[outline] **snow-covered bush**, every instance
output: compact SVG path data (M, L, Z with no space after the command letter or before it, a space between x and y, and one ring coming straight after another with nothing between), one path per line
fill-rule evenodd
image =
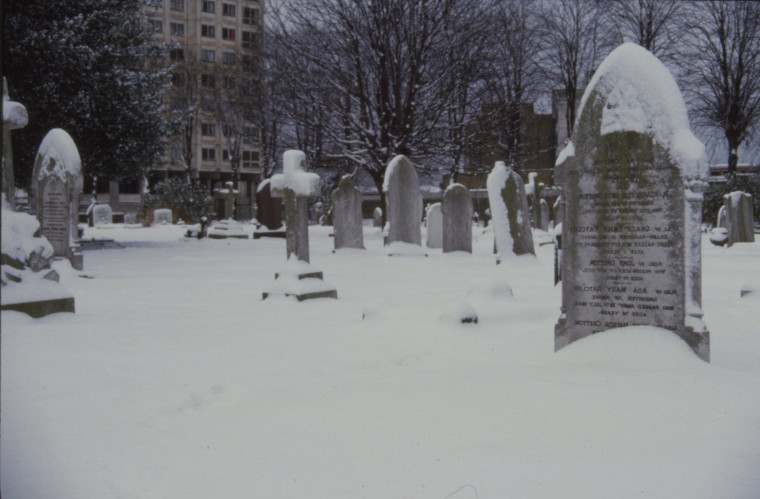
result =
M145 195L141 209L142 224L147 225L152 224L153 210L160 208L168 208L172 210L174 220L181 219L189 223L199 223L202 217L213 218L214 214L213 200L202 184L187 182L177 177L173 177L154 185L151 193Z

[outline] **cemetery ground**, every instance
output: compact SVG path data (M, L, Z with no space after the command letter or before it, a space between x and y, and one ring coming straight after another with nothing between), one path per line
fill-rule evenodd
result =
M561 300L561 288L553 286L553 248L546 232L535 231L537 256L512 257L495 266L492 233L474 229L473 254L442 254L440 249L427 249L428 255L386 256L380 233L365 221L364 250L332 250L331 227L310 227L311 261L338 290L338 298L303 301L260 297L285 259L284 239L187 240L181 227L87 229L85 237L111 237L123 248L86 251L84 272L58 262L61 281L76 297L77 314L56 314L35 320L16 312L2 312L2 494L4 498L296 498L666 498L754 498L760 490L760 267L760 242L717 248L703 235L703 308L711 336L711 363L705 363L675 334L644 326L595 334L554 353L554 328ZM460 324L459 315L475 309L478 324ZM739 297L744 283L754 284L755 293Z

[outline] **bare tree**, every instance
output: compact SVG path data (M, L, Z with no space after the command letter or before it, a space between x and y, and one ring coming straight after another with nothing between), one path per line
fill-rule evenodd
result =
M192 169L194 150L194 137L197 132L201 95L199 77L201 70L201 63L197 53L183 50L176 42L171 48L170 55L173 62L172 71L172 85L169 91L171 120L173 133L172 142L172 149L179 149L179 158L172 152L172 160L181 162L185 172L186 181L190 182L193 177Z
M543 30L542 37L545 45L542 64L549 80L560 86L564 91L568 137L572 136L573 126L575 121L577 90L587 84L600 59L610 48L611 41L608 29L603 25L605 3L595 0L566 0L561 2L547 1L542 3L543 9L541 16Z
M683 26L684 3L680 0L612 0L608 13L613 28L617 30L620 41L627 41L637 43L651 52L660 59L666 61L673 59L678 43L678 38Z
M685 38L689 57L685 61L684 71L689 81L689 94L697 124L720 130L726 138L728 149L728 176L735 176L738 160L738 150L743 142L750 139L760 122L760 3L752 1L734 1L730 2L711 0L694 4L691 28L693 35Z

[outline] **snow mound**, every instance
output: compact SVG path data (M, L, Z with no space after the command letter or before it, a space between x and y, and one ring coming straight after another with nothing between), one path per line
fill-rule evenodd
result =
M596 333L574 342L555 353L556 363L568 365L582 365L590 368L599 367L640 371L651 370L678 370L704 367L709 365L698 358L687 344L673 332L653 326L629 326Z
M611 52L596 71L582 98L578 113L580 118L587 101L594 90L607 97L602 116L601 135L622 131L633 131L650 135L655 142L667 150L686 178L699 178L708 176L706 155L704 146L691 132L685 104L681 93L670 71L650 52L634 43L624 43Z
M35 217L25 213L14 212L2 193L2 212L1 241L2 253L22 262L26 262L32 253L36 253L47 259L52 258L54 252L52 247L45 237L33 237L41 225Z
M39 148L36 161L40 166L37 176L39 181L48 175L54 175L65 182L68 176L79 177L81 170L81 159L77 148L71 136L64 130L59 128L55 128L50 130L44 138Z

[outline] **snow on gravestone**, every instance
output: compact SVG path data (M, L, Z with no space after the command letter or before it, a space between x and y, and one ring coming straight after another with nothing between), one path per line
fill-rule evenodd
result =
M612 328L637 325L651 325L671 330L681 336L702 359L709 360L709 334L701 318L701 204L707 170L704 147L691 132L682 96L669 71L649 52L635 44L623 44L612 52L599 67L582 98L572 142L558 158L555 177L564 189L564 223L562 229L562 313L555 328L555 350L594 333Z
M353 183L350 176L346 175L340 181L336 189L332 192L331 199L333 207L334 249L347 248L364 249L363 238L362 213L362 195Z
M527 254L535 255L535 251L530 222L528 203L524 183L521 177L511 169L508 169L503 161L497 161L487 180L488 195L498 259L510 254L520 255Z
M429 248L441 248L443 243L443 226L441 203L433 203L428 206L426 210L427 246Z
M725 195L724 198L723 212L725 217L724 227L728 229L728 247L735 243L754 242L753 205L753 200L751 195L740 191L736 191Z
M92 220L95 227L106 224L111 224L113 216L111 207L107 204L99 204L92 207Z
M33 177L33 187L36 199L37 216L41 225L41 234L47 238L54 250L54 255L69 258L75 268L82 270L82 256L78 246L78 199L83 186L80 157L76 145L68 133L61 129L52 129L45 136L39 148L35 161Z
M422 216L422 202L416 170L405 156L399 155L390 162L386 170L384 178L383 191L386 195L387 217L389 224L387 243L403 242L417 245L421 245L421 235L420 224Z
M162 208L160 209L155 209L153 212L153 226L164 225L172 225L172 210L167 208Z
M467 188L461 184L453 183L444 191L442 204L443 226L443 238L442 245L444 253L457 251L472 252L472 227L473 205L471 194Z

